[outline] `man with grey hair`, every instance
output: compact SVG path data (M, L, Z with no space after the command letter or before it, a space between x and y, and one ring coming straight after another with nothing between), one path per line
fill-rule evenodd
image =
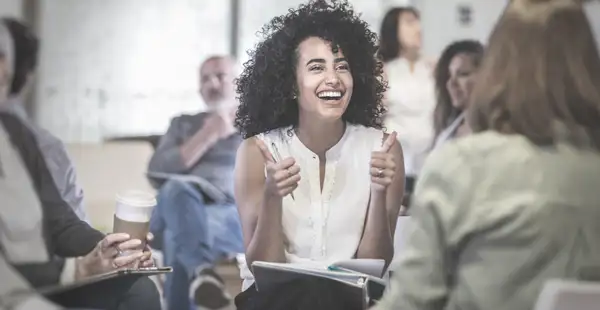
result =
M213 56L204 61L199 70L200 81L199 90L208 110L194 115L182 115L173 119L167 132L162 138L149 164L149 178L159 190L158 201L151 222L151 232L161 240L166 264L173 266L174 272L166 278L165 292L169 309L190 309L190 297L194 302L197 309L220 309L231 304L231 298L225 291L222 279L210 268L217 259L243 252L243 242L240 223L233 196L233 175L237 148L242 140L234 126L234 118L237 107L233 82L237 73L235 60L225 56Z

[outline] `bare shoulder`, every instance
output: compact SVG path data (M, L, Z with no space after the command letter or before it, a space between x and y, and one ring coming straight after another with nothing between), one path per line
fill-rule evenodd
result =
M252 209L254 205L254 196L261 192L265 179L264 160L260 150L257 144L257 138L252 137L242 141L238 149L235 167L235 179L234 192L236 201L238 201L238 209L243 210L248 208Z
M258 137L250 137L242 141L237 151L236 166L251 166L258 165L262 167L265 163L258 145Z

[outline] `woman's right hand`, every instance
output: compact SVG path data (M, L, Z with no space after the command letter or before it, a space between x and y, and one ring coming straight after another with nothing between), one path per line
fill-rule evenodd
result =
M149 255L141 251L136 251L127 255L119 255L119 252L123 252L137 249L143 243L137 239L131 239L128 234L120 233L108 234L104 239L97 243L96 247L88 254L76 260L76 273L75 277L77 280L123 268L132 267L137 262Z
M292 193L297 187L300 180L300 168L292 157L289 157L277 162L267 147L262 140L256 139L257 143L265 162L266 170L265 190L267 194L276 197L284 197L287 195Z

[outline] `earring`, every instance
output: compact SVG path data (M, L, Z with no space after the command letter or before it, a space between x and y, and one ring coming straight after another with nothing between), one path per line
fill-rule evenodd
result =
M292 97L293 99L297 99L298 97L295 93Z

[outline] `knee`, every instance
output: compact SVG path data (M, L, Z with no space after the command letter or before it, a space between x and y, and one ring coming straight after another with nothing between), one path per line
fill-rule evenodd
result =
M141 277L134 282L127 291L118 308L120 309L136 309L155 310L159 310L162 308L159 293L155 283L147 277Z

